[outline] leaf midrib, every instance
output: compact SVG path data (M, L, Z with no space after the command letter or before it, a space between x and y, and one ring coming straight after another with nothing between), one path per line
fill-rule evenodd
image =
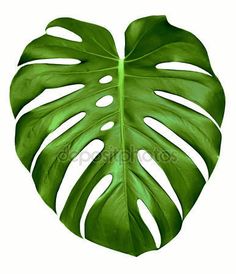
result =
M120 143L121 149L121 154L122 170L123 178L124 192L126 205L127 209L127 213L129 230L130 231L130 215L128 204L127 189L127 185L126 170L127 172L126 162L124 158L123 160L123 154L125 151L126 146L125 143L125 133L124 112L124 98L125 100L124 94L125 90L124 83L125 74L124 63L124 59L120 58L118 64L118 84L119 102L119 106L120 110L119 113L120 131L121 145ZM131 245L134 247L132 235L130 232Z
M124 129L124 79L125 75L124 70L124 59L119 59L118 66L118 83L119 101L119 109L120 107L119 116L120 127L121 149L122 154L125 150L125 146ZM121 158L122 162L122 167L124 176L125 188L126 186L126 163ZM123 154L121 156L123 159Z

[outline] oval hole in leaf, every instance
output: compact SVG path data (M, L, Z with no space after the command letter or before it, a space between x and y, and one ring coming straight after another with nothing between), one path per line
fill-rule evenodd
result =
M65 132L70 128L82 120L86 115L86 113L84 112L80 112L63 123L55 130L46 137L34 157L31 165L30 172L32 173L33 170L38 157L45 147L54 140Z
M42 93L35 98L22 108L20 112L19 112L17 116L17 120L24 114L40 106L54 101L65 96L77 91L83 88L85 86L82 84L73 84L75 85L71 85L55 88L45 89Z
M220 129L218 124L217 123L210 114L197 104L189 100L178 95L177 95L162 91L154 91L155 94L163 98L165 98L174 102L178 103L187 107L199 113L200 113L213 121L218 128L219 129Z
M112 121L108 122L101 127L101 130L104 131L109 129L113 127L114 126L114 122L110 122Z
M113 97L111 95L107 95L103 97L98 100L97 99L96 106L99 107L105 107L109 105L113 102Z
M198 72L212 76L211 75L211 74L205 70L199 67L188 63L178 62L164 62L166 63L161 63L156 65L156 68L159 69L177 70L190 71Z
M69 40L77 42L82 42L82 38L78 35L73 32L61 27L51 27L46 30L46 32L47 34L53 36Z
M139 199L137 202L138 207L140 214L141 217L148 228L153 237L157 248L159 248L161 244L161 237L160 233L159 228L153 216L147 207L142 200Z
M207 165L199 153L191 146L176 134L171 130L167 127L158 121L150 117L144 117L144 122L151 128L171 142L178 147L189 156L198 168L202 174L206 181L209 177Z
M156 163L148 152L144 150L140 150L139 152L138 150L138 159L143 168L150 174L165 191L169 196L175 204L179 211L182 217L182 208L179 200L167 177L165 173L161 167Z
M66 202L67 198L68 198L71 191L78 180L79 178L85 170L91 163L96 156L102 151L104 147L104 143L100 140L98 139L94 139L96 140L91 141L88 145L84 147L84 149L72 160L67 169L57 195L56 202L56 211L58 215L60 215Z
M108 174L102 178L94 188L90 194L86 203L83 213L81 217L80 224L80 231L83 238L85 237L85 224L86 218L90 210L98 198L104 193L111 183L113 178L111 174Z
M112 80L112 76L108 75L103 77L98 81L102 84L105 84L111 82Z

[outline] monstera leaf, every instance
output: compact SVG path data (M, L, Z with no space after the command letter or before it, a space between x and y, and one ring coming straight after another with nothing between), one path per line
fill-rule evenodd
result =
M32 176L38 192L49 207L56 211L56 198L65 173L73 159L93 140L101 140L104 144L103 149L85 170L72 189L60 216L61 221L74 233L81 237L80 225L81 217L91 192L104 176L111 174L112 182L95 202L88 213L85 224L85 238L101 245L136 256L147 251L162 247L177 235L184 219L196 201L206 181L198 166L183 148L150 125L145 119L156 121L193 149L204 161L210 175L215 167L220 150L221 134L219 130L224 112L224 94L220 83L212 70L206 50L199 40L192 34L169 24L165 16L153 16L137 20L130 24L125 33L125 59L119 58L112 36L107 30L99 26L68 18L62 18L52 21L47 28L59 27L78 35L83 41L74 41L46 34L30 43L25 49L19 62L22 66L14 77L11 87L11 106L16 117L21 109L46 90L55 92L56 88L82 83L83 88L40 106L19 117L16 127L16 148L18 156L29 171L34 158L45 138L71 118L80 113L85 113L85 117L51 141L38 156L32 172ZM182 212L179 211L176 204L161 185L143 166L138 158L138 152L144 150L148 153L165 174L181 205ZM160 232L161 242L160 247L156 246L154 239L139 211L138 201L142 201L155 220ZM161 68L160 65L174 62L184 63L200 68L202 72L197 71ZM76 64L37 63L33 61L67 58L78 60ZM165 161L157 156L156 150L175 154L175 161ZM105 96L113 96L113 101L109 106L101 107L95 103ZM132 154L134 150L136 155L132 159L123 157L124 152ZM186 103L191 103L207 113L207 116ZM113 121L113 127L103 131L103 126ZM66 149L68 157L62 160L59 156ZM103 81L105 76L110 76L110 82Z

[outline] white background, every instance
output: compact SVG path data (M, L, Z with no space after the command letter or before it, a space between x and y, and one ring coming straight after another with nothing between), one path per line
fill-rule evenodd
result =
M17 273L59 273L132 273L225 273L229 274L236 273L235 249L236 241L236 217L235 142L236 95L235 80L236 75L235 62L236 37L235 30L235 12L234 1L209 1L203 0L193 1L185 0L173 1L167 0L125 1L97 0L75 1L71 0L63 1L56 0L25 1L27 0L15 1L1 1L0 8L0 24L1 28L0 51L0 113L0 159L1 163L0 184L0 273L6 274ZM221 156L216 168L194 208L186 219L179 235L170 243L160 250L146 253L138 257L134 257L99 246L75 236L62 225L54 214L42 201L36 192L30 176L17 158L14 148L14 122L9 103L9 87L11 79L16 71L17 61L25 45L34 38L43 34L45 26L54 18L68 16L102 25L109 29L114 36L120 53L124 44L123 34L127 26L132 20L149 15L163 15L167 16L169 22L192 32L202 41L208 51L214 71L218 75L225 90L227 102L225 116L222 129L223 137Z

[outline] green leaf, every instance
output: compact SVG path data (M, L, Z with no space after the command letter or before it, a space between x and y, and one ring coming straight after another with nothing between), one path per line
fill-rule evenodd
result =
M11 106L16 117L21 109L47 89L53 93L56 88L77 84L84 84L83 88L35 108L20 117L16 126L16 148L18 156L29 171L34 157L47 136L72 117L80 113L86 113L85 117L49 143L40 154L33 169L32 176L38 192L49 207L56 211L56 198L65 173L72 160L93 140L101 140L104 144L104 148L85 170L72 189L60 217L61 221L74 233L81 237L80 225L81 217L87 201L92 191L104 176L112 174L112 182L93 205L87 216L85 224L85 237L91 241L110 248L136 256L150 250L157 249L154 239L140 213L137 203L140 199L150 212L158 225L161 238L161 247L173 239L180 230L182 222L196 201L205 183L205 179L196 163L183 147L167 136L165 132L170 132L193 150L205 162L210 176L215 166L220 152L221 134L219 128L221 124L224 111L224 94L220 83L212 70L206 50L200 41L192 34L169 24L165 16L153 16L139 19L131 23L125 33L125 59L119 58L112 36L107 30L99 26L68 18L62 18L52 21L47 28L61 27L81 37L81 42L66 39L46 34L31 42L25 49L18 64L22 66L14 77L11 87ZM146 151L163 171L167 178L181 205L182 213L178 209L176 204L159 181L153 178L139 160L137 155L140 150ZM170 62L186 63L196 66L204 72L160 68L156 65ZM55 58L70 58L82 62L78 64L27 63L32 61ZM95 105L98 100L109 95L113 97L113 103L103 108ZM172 160L160 158L160 153L167 153L174 156ZM107 130L100 130L107 122L114 122L113 127ZM155 122L165 128L163 132L153 130ZM103 84L101 79L108 75L112 77L112 81ZM191 103L207 113L201 113L186 103ZM147 118L155 119L153 126L148 123ZM66 151L67 155L63 160L59 155ZM176 98L185 99L180 102ZM128 154L131 158L123 157Z

